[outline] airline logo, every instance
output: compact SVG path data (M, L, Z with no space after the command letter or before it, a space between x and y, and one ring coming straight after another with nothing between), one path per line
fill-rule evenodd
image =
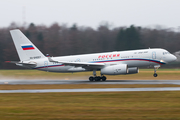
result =
M31 45L25 45L21 46L23 50L31 50L36 49Z
M107 58L116 57L120 57L120 54L107 54L105 55L99 55L98 58Z

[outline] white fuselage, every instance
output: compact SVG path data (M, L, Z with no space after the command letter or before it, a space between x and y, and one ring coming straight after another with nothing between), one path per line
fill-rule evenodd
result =
M103 63L106 65L103 67L111 66L109 65L127 64L128 68L134 67L147 66L153 66L165 64L172 61L176 60L176 57L168 52L167 50L163 49L140 49L142 50L137 50L121 51L109 52L103 53L87 54L77 55L58 57L52 57L54 61L55 60L60 61L75 62L94 63ZM35 69L52 72L78 72L87 71L100 70L99 68L87 69L82 67L68 65L64 65L60 63L56 62L51 62L47 59L49 58L44 58L40 59L35 59L30 62L34 62L37 64L35 68L32 69Z

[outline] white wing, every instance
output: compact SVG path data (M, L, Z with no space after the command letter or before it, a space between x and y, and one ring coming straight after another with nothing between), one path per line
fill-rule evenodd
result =
M74 62L60 61L53 60L52 58L48 57L49 61L51 62L55 62L60 63L64 65L68 65L78 67L82 67L88 69L97 68L95 69L100 69L104 67L106 65L103 63L95 63L81 62Z

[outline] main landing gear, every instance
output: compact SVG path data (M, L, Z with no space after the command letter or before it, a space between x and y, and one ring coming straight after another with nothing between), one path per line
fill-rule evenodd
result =
M96 76L96 71L93 71L93 76L91 76L89 77L89 81L101 81L102 80L102 81L106 81L106 77L102 75L101 76ZM94 76L94 77L93 77Z
M106 77L104 76L94 76L96 77L90 76L89 79L89 81L102 81L100 80L105 81L106 81Z
M161 66L159 65L155 66L154 67L154 72L153 76L156 77L158 76L158 73L157 75L156 70Z

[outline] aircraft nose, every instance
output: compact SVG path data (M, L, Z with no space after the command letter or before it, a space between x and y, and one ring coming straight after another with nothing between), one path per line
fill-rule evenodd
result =
M171 55L171 60L173 61L177 60L177 57L175 55Z

